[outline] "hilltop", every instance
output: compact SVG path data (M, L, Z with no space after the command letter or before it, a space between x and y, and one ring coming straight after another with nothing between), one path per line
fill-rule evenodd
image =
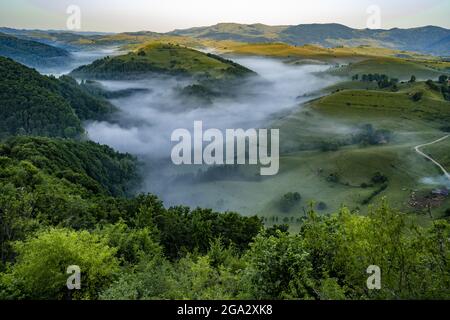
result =
M125 55L113 57L108 57L95 61L91 65L82 66L72 71L71 75L78 78L101 79L125 79L141 78L152 74L162 74L178 76L188 76L203 80L222 80L233 79L252 74L252 71L238 64L215 55L205 53L192 49L178 45L155 42L147 45Z

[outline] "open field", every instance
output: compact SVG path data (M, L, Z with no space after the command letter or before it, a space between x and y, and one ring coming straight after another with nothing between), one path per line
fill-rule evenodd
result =
M207 205L224 209L235 208L247 214L257 213L267 218L267 223L272 223L272 217L278 217L279 224L285 219L295 229L297 219L303 216L313 202L314 209L323 201L321 212L333 212L344 204L362 213L366 212L369 205L379 202L385 196L394 207L410 212L416 212L415 217L426 224L429 215L423 203L411 205L417 194L428 194L439 185L428 181L440 179L441 173L437 167L416 153L414 146L435 140L445 135L439 128L450 120L450 103L443 100L442 96L428 89L425 83L401 84L398 92L378 90L343 90L315 100L299 108L291 114L273 122L271 127L280 129L281 152L280 171L276 176L255 181L250 178L256 173L248 169L241 170L249 179L205 182L194 184L190 190L193 197L203 192L204 199L209 199L219 192L223 197L223 204L205 203ZM389 142L372 145L351 142L364 124L371 124L375 130L388 130L392 135ZM449 163L450 143L444 142L423 148L445 164ZM284 194L297 191L301 196L301 201L287 211L281 209L280 202ZM441 217L450 205L448 197L430 209L434 217ZM420 102L414 102L410 96L418 90L425 92ZM384 183L373 183L372 178L379 172L388 180ZM336 149L324 151L322 146L324 144L338 145ZM343 83L348 87L351 83Z
M401 80L408 80L413 75L422 80L432 79L436 79L439 75L450 72L450 63L446 62L437 62L426 60L409 60L390 57L377 57L348 64L348 65L337 67L331 73L335 75L344 76L348 77L357 74L370 73L387 74L388 76L397 78Z

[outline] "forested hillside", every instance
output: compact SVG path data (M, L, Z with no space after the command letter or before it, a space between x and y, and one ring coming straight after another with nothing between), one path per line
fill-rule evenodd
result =
M84 130L81 125L81 120L94 119L102 119L115 110L111 104L99 97L93 96L76 83L76 81L66 76L58 79L41 75L36 71L13 61L8 58L0 57L0 137L19 134L28 134L45 136L78 137L83 134Z
M70 62L71 58L69 52L63 49L59 48L39 42L25 39L21 39L0 32L0 56L10 57L21 63L34 67L51 67Z

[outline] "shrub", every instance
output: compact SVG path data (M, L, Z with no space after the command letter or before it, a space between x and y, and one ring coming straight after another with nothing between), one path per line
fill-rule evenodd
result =
M116 250L108 246L105 239L85 231L78 232L65 229L49 229L38 233L37 236L24 241L16 242L15 249L17 256L17 262L9 271L0 277L0 297L7 298L44 299L96 299L100 289L112 281L115 273L119 271L118 262L114 255ZM69 276L66 272L70 265L79 265L81 272L81 290L69 291L66 283Z
M297 192L290 192L283 195L283 196L280 202L280 206L282 211L286 212L290 211L293 207L301 201L301 195Z

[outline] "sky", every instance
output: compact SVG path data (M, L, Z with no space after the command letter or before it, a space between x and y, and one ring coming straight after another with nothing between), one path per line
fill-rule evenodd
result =
M57 0L0 0L0 26L29 29L66 29L69 16L67 10L72 4L80 8L80 31L92 31L113 32L146 30L158 32L166 32L178 29L211 25L222 22L251 23L261 23L271 25L293 25L311 23L340 23L355 28L366 28L375 11L367 12L368 8L375 5L379 10L379 25L382 29L415 27L427 25L433 25L450 28L450 1L446 0L283 0Z

